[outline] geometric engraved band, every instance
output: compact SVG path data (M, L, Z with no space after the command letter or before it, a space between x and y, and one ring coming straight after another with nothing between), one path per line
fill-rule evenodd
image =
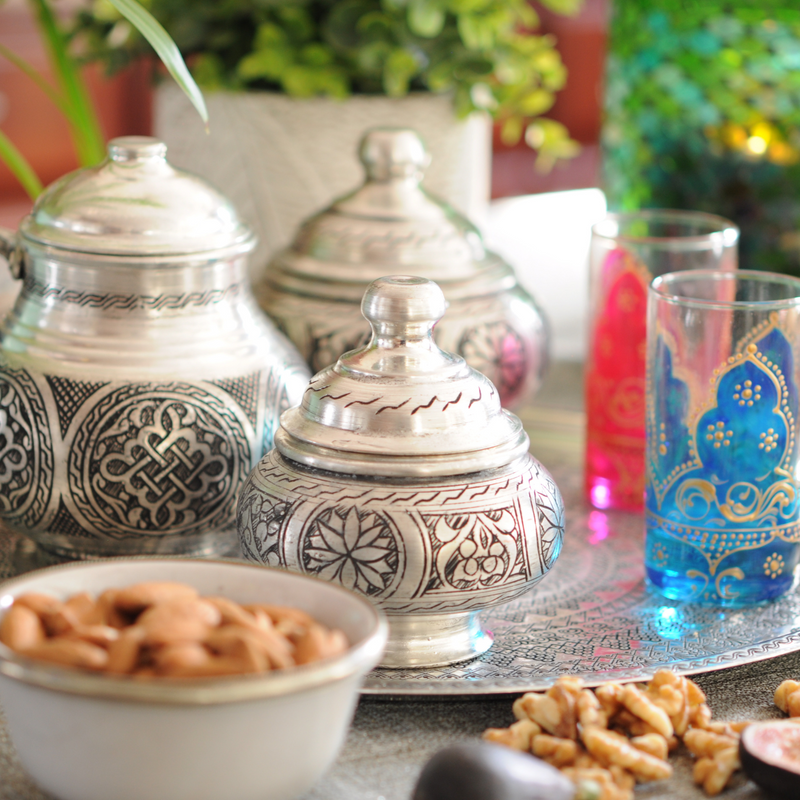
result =
M24 293L53 302L77 304L79 307L106 310L140 310L157 311L183 309L189 307L204 307L235 298L240 292L241 288L240 284L232 284L222 289L215 289L175 294L148 295L99 293L88 291L79 291L55 285L49 285L27 277L24 288Z
M14 526L34 527L45 514L53 490L54 464L52 441L44 400L30 374L24 370L11 370L4 366L0 370L0 515Z

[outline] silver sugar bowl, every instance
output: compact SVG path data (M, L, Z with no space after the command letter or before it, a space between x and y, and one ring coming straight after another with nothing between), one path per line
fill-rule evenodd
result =
M539 388L547 362L548 340L546 323L534 300L519 284L512 268L497 255L486 250L475 226L419 185L429 159L419 135L408 129L373 129L364 136L358 152L367 176L363 186L304 223L292 245L275 256L254 289L260 305L295 344L315 373L335 362L341 354L367 341L370 332L360 313L361 298L369 282L389 274L418 275L438 282L449 304L448 314L436 328L435 339L444 350L460 354L471 366L488 376L498 389L503 406L512 408L530 399Z
M238 508L238 525L243 555L252 561L320 577L361 593L381 607L390 620L390 636L383 667L436 666L470 659L489 649L493 637L481 628L477 613L527 592L550 570L562 547L564 503L548 471L528 452L529 440L518 417L502 409L498 393L490 380L433 342L433 326L445 313L446 303L441 289L428 279L403 276L374 281L364 295L362 310L373 331L368 345L349 353L311 379L300 406L283 413L273 450L258 463L241 492Z
M236 544L235 507L238 491L255 463L271 448L280 413L299 402L310 375L298 353L259 310L248 285L246 261L256 239L226 199L196 176L174 169L166 159L166 145L145 136L113 139L104 163L66 175L43 193L16 233L2 232L0 250L23 283L19 298L0 326L0 516L9 527L30 537L45 550L65 558L146 554L210 554L229 551Z

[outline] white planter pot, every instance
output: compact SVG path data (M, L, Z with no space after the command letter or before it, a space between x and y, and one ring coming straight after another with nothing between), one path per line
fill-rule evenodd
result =
M484 114L457 120L449 96L420 93L401 98L378 96L354 96L345 101L318 98L301 100L270 92L208 93L211 135L207 135L196 113L178 88L168 83L156 90L154 117L155 135L168 144L170 161L207 179L229 197L258 234L259 243L250 260L251 278L260 277L270 256L290 243L301 221L327 206L337 197L360 186L364 176L356 152L361 135L371 126L411 127L422 136L433 159L425 177L425 188L440 196L480 226L484 222L488 209L491 162L491 124Z

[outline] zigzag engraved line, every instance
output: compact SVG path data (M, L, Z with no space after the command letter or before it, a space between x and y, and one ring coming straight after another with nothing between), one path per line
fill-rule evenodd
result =
M370 405L382 399L382 395L377 397L371 400L367 401L354 400L345 405L345 408L349 408L351 405L360 404L366 406Z
M452 401L447 402L444 406L442 410L444 412L449 406L449 405L458 403L461 399L464 392L460 392L456 398Z
M482 397L482 390L480 387L478 396L472 399L469 404L468 407L469 409L475 403L480 401Z
M329 394L327 394L321 397L320 400L328 398L329 399L333 400L337 400L345 397L352 393L348 392L338 396L333 396Z
M426 405L421 405L416 407L411 413L412 416L417 413L420 409L425 409L429 408L438 400L438 396L434 396Z
M293 487L295 491L299 492L304 490L310 493L315 492L319 485L313 483L309 484L299 483L297 486Z
M385 406L381 407L377 412L376 410L376 416L385 410L396 410L401 408L409 402L410 402L410 398L409 398L396 406Z
M462 497L463 494L467 491L469 487L465 485L457 494L446 498L442 501L442 505L443 505L449 502L455 501Z
M354 496L348 495L338 498L337 502L342 502L348 500L355 502L360 500L367 494L369 490L367 490L359 495ZM328 492L326 493L322 492L319 494L333 494L333 492Z
M477 492L471 495L471 496L467 499L472 500L477 497L485 494L489 491L490 487L488 484L484 489L483 491Z
M418 506L424 504L432 502L441 494L441 491L437 491L432 495L427 496L420 499L415 502L413 506Z

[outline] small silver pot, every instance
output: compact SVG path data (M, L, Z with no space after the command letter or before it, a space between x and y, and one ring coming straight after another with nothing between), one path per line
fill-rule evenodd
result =
M10 527L34 539L42 548L67 558L155 553L206 554L229 550L235 539L235 497L253 464L270 448L280 412L299 401L309 374L299 355L256 306L247 282L246 259L256 240L226 199L199 179L169 165L164 144L148 137L126 137L111 141L108 158L96 168L82 169L57 181L41 196L15 236L5 231L0 249L23 282L21 293L0 328L0 516Z
M518 418L501 408L497 390L487 378L469 367L461 357L441 351L433 341L432 329L447 305L436 283L413 276L375 280L364 295L362 310L373 330L367 346L348 353L312 379L299 407L283 413L274 448L252 471L239 499L238 524L243 553L252 561L326 578L363 594L387 612L391 632L382 666L396 667L441 665L474 658L491 646L491 635L481 629L477 612L525 593L548 572L560 552L563 536L563 503L558 489L547 471L528 453L529 441Z
M448 302L448 314L436 328L435 341L444 349L461 355L469 365L488 376L498 389L503 406L512 408L530 399L540 387L548 359L548 332L543 316L532 298L519 283L511 266L484 247L477 228L442 201L426 192L420 185L429 158L417 133L406 129L373 129L366 134L358 151L367 176L364 185L305 222L291 246L274 257L254 291L262 307L294 343L315 372L333 364L341 354L367 341L370 332L359 310L364 291L372 280L394 273L423 277L438 282Z

